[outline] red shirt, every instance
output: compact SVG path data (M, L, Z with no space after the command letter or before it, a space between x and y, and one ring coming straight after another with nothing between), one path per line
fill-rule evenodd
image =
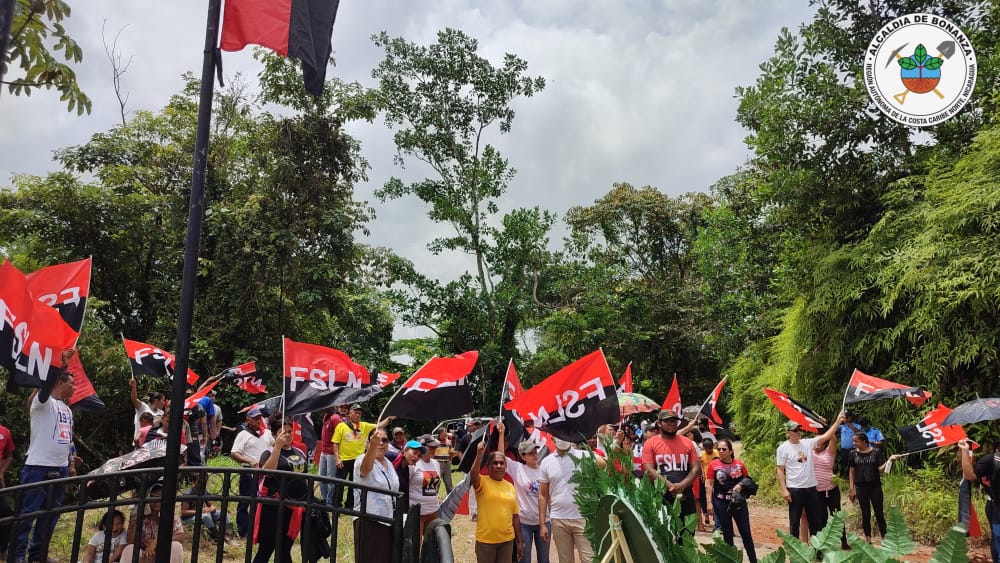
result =
M13 456L15 450L15 446L10 431L4 426L0 425L0 460L9 458Z
M643 464L653 463L659 473L673 483L677 483L687 477L691 467L696 466L700 467L700 461L695 447L692 441L686 437L678 436L668 439L661 436L657 436L649 439L644 445L642 455Z
M334 413L325 419L322 428L321 435L322 453L332 455L335 453L333 449L332 438L335 427L343 421L339 414Z

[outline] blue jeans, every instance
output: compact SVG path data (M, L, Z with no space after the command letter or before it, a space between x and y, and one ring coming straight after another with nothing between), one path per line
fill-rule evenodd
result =
M43 552L47 552L50 541L58 520L58 515L49 515L33 519L22 520L18 523L15 541L14 559L25 558L26 552L29 560L38 560L42 558ZM48 498L48 488L43 486L24 493L19 514L54 508L62 506L64 487L53 487L52 497ZM39 483L52 479L68 477L68 467L52 467L25 465L21 473L21 484ZM30 534L31 538L30 548L28 542ZM30 533L34 524L34 534Z
M319 469L319 476L335 477L337 469L336 466L336 458L334 454L321 454ZM333 488L333 483L320 482L320 487L321 495L324 502L331 505L333 500L329 497Z
M524 544L524 551L519 563L532 563L531 549L534 542L538 558L538 563L549 563L549 554L550 542L542 541L540 537L540 525L535 525L521 524L521 537ZM550 540L551 538L551 521L545 524Z

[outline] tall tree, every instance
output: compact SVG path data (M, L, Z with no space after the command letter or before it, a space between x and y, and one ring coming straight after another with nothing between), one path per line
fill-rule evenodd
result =
M475 271L445 285L420 275L411 265L399 260L395 274L412 289L404 306L404 321L433 328L447 348L457 353L469 349L480 349L480 370L476 378L482 400L491 402L499 394L499 382L491 386L488 381L502 377L507 358L516 355L515 334L529 310L534 277L546 260L546 234L555 217L538 209L516 209L500 217L499 201L516 172L489 141L496 135L510 132L515 113L510 105L517 97L530 97L544 88L544 78L527 76L527 62L509 53L498 67L477 53L479 42L460 31L449 28L438 33L436 43L425 47L382 33L372 38L386 53L372 74L379 82L377 93L387 124L393 128L399 164L417 160L427 165L434 175L410 184L393 177L378 193L385 200L414 196L429 206L429 219L452 227L455 235L434 239L428 247L436 254L453 250L473 257Z

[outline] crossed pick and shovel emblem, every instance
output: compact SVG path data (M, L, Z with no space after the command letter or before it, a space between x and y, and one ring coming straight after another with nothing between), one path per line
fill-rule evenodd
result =
M956 45L954 41L948 40L944 40L937 46L938 52L937 58L944 59L950 59L954 54L956 50ZM892 51L886 62L885 69L896 60L904 58L899 54L909 43L904 43ZM892 97L901 105L905 102L906 97L911 90L908 88ZM944 95L935 87L931 89L940 99L944 99Z

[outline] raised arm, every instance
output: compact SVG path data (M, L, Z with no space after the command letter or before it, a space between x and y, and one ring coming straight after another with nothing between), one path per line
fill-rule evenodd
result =
M817 449L824 447L827 443L833 439L837 432L841 424L845 420L846 416L842 410L833 424L821 435L817 439L816 445Z
M958 442L959 452L961 460L961 466L964 478L974 483L978 480L973 465L970 445L968 439L963 439Z
M374 462L379 444L374 444L370 439L359 467L358 471L361 477L367 477L370 473L374 466ZM376 430L385 430L387 426L396 417L390 416L380 420L376 426ZM375 431L368 433L370 437L375 435Z
M477 445L476 457L475 457L469 474L473 490L480 488L481 478L480 469L482 460L486 447L486 438Z
M129 380L130 392L130 399L135 410L138 411L141 406L137 393L137 384L136 380L133 375Z

